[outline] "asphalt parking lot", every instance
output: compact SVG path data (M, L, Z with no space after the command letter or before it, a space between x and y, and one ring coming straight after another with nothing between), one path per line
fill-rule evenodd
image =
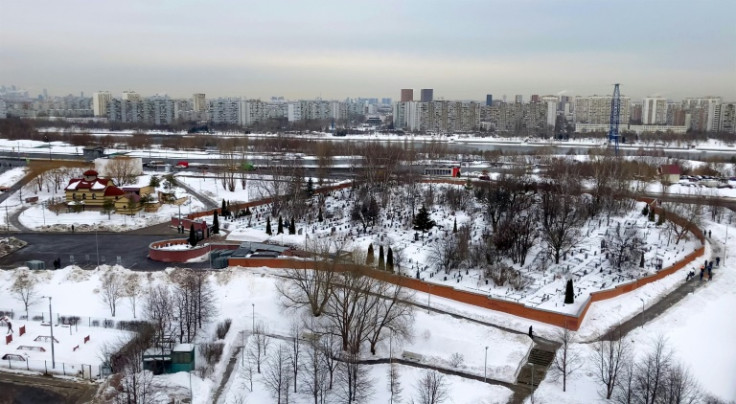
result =
M133 270L162 270L168 267L175 266L194 268L205 268L210 265L206 263L177 264L156 262L147 258L149 244L154 241L166 239L168 236L158 235L132 234L120 233L60 233L16 233L10 235L27 242L27 246L4 257L0 258L0 268L14 268L24 265L27 260L40 260L46 262L46 269L53 269L53 260L60 258L62 267L72 264L78 265L84 268L93 268L97 265L99 252L99 264L106 264L111 265L118 264ZM177 238L175 233L167 238Z

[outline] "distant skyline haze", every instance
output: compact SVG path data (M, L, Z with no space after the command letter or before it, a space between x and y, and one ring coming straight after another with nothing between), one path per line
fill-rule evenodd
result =
M450 1L425 0L356 2L275 0L270 2L170 0L108 2L28 0L20 1L0 0L0 84L13 84L37 94L46 88L51 95L108 90L116 94L129 89L144 95L167 94L173 97L191 97L191 93L204 92L208 98L224 96L266 99L270 97L343 99L357 96L399 99L400 88L433 88L435 99L483 100L488 92L496 99L506 96L538 94L600 95L612 93L613 83L622 83L622 93L633 98L655 95L678 99L689 96L721 95L725 100L736 100L736 2L732 0L688 1L592 1L588 0Z

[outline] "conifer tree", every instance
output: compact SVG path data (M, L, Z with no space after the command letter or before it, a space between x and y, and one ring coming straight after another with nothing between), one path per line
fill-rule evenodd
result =
M372 243L370 245L369 243L366 259L366 265L371 266L373 265L375 259L374 250Z
M323 208L319 207L317 220L320 222L322 222L324 220L323 216L322 209Z
M642 213L643 216L647 216L649 214L649 210L648 205L645 204L644 208L643 208L641 213Z
M453 233L457 233L457 220L455 217L453 227Z
M650 209L648 215L648 219L650 222L654 222L655 220L655 214L653 209Z
M283 220L281 216L279 216L278 224L277 229L277 234L282 234L283 232Z
M307 197L310 197L314 195L314 185L313 181L311 177L310 176L307 182L305 192Z
M431 220L428 212L425 206L423 204L413 221L414 229L424 232L428 231L436 225L435 221Z
M295 221L293 217L292 218L289 224L289 234L293 235L296 234Z
M213 214L213 218L212 231L213 234L219 234L219 223L218 214L216 210L215 210Z
M226 202L223 198L220 213L223 216L227 216L227 211Z
M267 218L266 227L266 234L270 235L268 236L272 235L272 230L271 226L270 217Z
M198 242L194 228L194 224L190 225L190 232L188 240L189 244L193 247L196 246L197 242Z
M574 297L573 280L569 279L567 282L565 294L565 304L570 304L574 303Z
M384 250L383 245L379 246L378 269L383 270L387 269L386 268L385 265L385 261Z
M390 272L394 272L394 263L393 252L391 247L388 247L386 261L386 270Z

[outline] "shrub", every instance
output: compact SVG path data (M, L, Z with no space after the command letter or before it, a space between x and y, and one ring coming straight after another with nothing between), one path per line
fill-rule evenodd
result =
M231 324L231 319L227 319L217 325L216 332L217 339L224 339L228 332L230 328Z

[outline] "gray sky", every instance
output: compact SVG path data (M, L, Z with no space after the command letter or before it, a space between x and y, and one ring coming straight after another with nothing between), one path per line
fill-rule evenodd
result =
M326 0L197 1L193 0L96 1L66 0L0 0L0 84L14 84L37 94L46 87L51 95L108 90L118 93L128 89L147 95L162 93L186 98L195 92L205 92L208 97L223 96L308 98L383 97L399 98L400 88L414 88L417 99L419 88L434 88L435 98L484 100L486 93L502 96L567 93L581 95L612 93L612 83L622 82L622 93L635 98L654 94L676 99L687 96L716 95L736 101L736 0L617 0L487 0L483 1L385 0L364 1Z

